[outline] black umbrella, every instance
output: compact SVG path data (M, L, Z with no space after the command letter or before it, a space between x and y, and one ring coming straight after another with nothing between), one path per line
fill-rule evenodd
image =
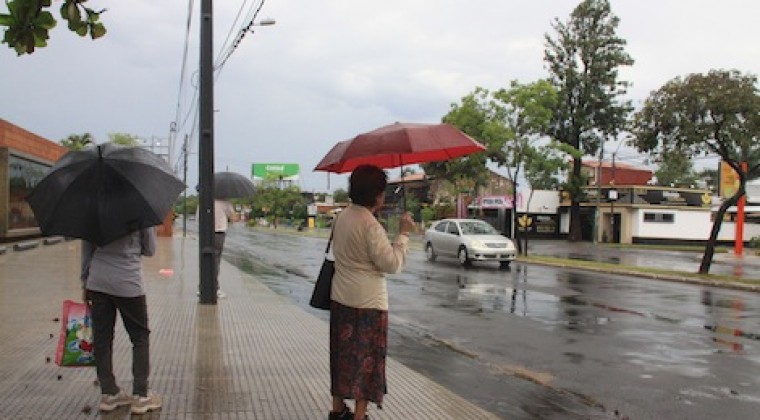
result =
M232 172L218 172L214 174L214 197L220 199L243 198L253 196L255 193L255 187L251 180L240 174Z
M62 235L84 239L99 245L104 245L133 231L161 224L168 213L178 195L184 188L184 184L174 176L170 167L163 159L148 150L136 147L124 147L109 143L80 150L68 152L52 167L50 171L31 192L27 198L43 235Z

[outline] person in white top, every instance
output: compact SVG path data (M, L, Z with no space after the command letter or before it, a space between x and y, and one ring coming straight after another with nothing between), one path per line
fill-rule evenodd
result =
M409 212L401 216L399 233L391 243L387 233L373 214L384 206L387 176L381 168L363 164L355 169L349 178L349 194L352 204L339 215L334 223L332 248L335 258L335 273L332 281L330 317L330 359L332 410L328 418L332 420L365 419L369 400L381 407L386 388L385 371L388 325L388 298L385 273L398 273L404 266L408 249L408 236L414 225ZM355 413L351 412L345 403L346 398L355 400Z
M227 230L230 222L234 222L239 220L230 201L219 199L214 200L215 229L214 242L213 240L214 250L214 280L217 291L217 296L221 298L227 296L221 291L218 279L220 268L221 257L223 250Z

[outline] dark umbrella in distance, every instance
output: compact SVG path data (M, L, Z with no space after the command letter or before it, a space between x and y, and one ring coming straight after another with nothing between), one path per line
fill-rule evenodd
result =
M244 198L253 196L255 193L255 187L252 181L244 176L233 172L218 172L214 174L214 196L218 199Z
M185 186L173 173L168 164L161 158L148 150L136 147L124 147L109 143L71 152L65 154L31 192L27 198L43 235L63 235L87 240L101 246L134 231L163 223L176 198Z

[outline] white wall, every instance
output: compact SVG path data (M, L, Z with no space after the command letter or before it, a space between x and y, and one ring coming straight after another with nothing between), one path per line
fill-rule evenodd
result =
M688 211L673 209L634 209L632 220L632 237L637 238L666 239L697 240L704 240L708 239L710 230L712 224L709 211ZM674 223L644 222L644 213L653 213L674 214Z
M708 240L713 224L710 212L700 211L639 209L634 209L632 232L634 237L641 238L664 239L700 240ZM718 241L734 241L736 223L724 221L721 225L721 229L718 236ZM674 215L674 223L644 222L644 213L668 213ZM760 224L748 224L744 225L744 237L745 241L760 235Z
M760 204L760 179L755 179L757 180L748 181L746 185L747 203L755 203Z
M560 216L560 221L559 232L562 234L568 234L569 232L570 220L570 211L563 213Z
M735 241L736 226L736 222L728 222L724 221L721 226L721 229L718 236L718 240L725 241ZM760 224L751 224L745 223L744 228L743 237L746 242L754 237L760 236Z
M523 213L531 213L556 214L558 210L560 202L560 194L558 191L542 190L533 190L533 197L530 196L532 190L523 190L520 192L521 198L518 202L518 212ZM528 201L530 198L530 209L527 208Z

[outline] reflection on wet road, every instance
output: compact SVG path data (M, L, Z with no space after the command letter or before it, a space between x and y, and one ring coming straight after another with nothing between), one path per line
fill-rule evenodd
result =
M497 265L481 264L465 270L453 260L428 263L421 252L411 251L406 271L389 277L391 329L390 355L491 411L508 418L613 418L625 415L636 418L754 418L760 407L760 296L756 294L595 273L516 264L511 270L500 270ZM324 254L325 239L269 234L238 227L228 235L224 257L323 319L327 315L307 307L307 300Z
M703 255L700 249L691 252L674 250L659 250L653 253L650 249L627 248L622 249L611 245L597 245L587 242L581 242L569 243L565 241L554 240L536 241L531 244L531 255L555 256L554 257L642 267L646 267L664 270L697 273ZM731 275L751 279L760 279L760 265L725 254L716 254L710 269L710 274L721 275Z

